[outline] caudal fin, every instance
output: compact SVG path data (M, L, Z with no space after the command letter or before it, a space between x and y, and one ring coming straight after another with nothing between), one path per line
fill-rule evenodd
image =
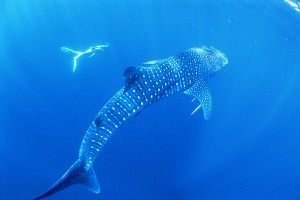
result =
M92 167L90 167L86 172L83 161L79 160L77 160L61 178L47 191L38 197L33 200L38 200L43 199L52 195L72 185L77 184L82 184L86 186L89 190L93 192L98 193L100 192L100 187L96 176L94 171Z

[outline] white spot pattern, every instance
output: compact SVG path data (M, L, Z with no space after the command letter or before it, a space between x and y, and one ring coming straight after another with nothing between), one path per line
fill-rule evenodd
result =
M137 75L138 80L124 93L123 88L110 99L100 111L97 116L101 119L100 127L96 127L96 123L92 123L87 132L82 142L80 150L80 156L87 160L87 167L91 166L95 158L106 143L114 131L125 121L130 117L140 112L143 108L152 104L161 99L180 91L187 91L186 93L194 96L200 100L203 109L211 110L211 100L209 91L202 88L206 88L205 81L211 77L224 65L228 63L226 57L219 51L209 47L204 47L200 48L193 48L170 57L149 67L142 67L137 70ZM207 92L200 92L205 90ZM199 83L199 80L203 81Z

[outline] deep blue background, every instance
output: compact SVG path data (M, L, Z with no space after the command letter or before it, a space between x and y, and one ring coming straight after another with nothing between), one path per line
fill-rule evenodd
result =
M2 0L0 7L0 199L31 199L49 188L68 168L77 158L79 146L86 130L94 117L104 104L123 84L122 72L126 67L140 64L146 61L167 57L179 51L202 45L209 45L219 49L227 55L229 63L209 82L213 97L213 110L211 118L206 122L201 111L189 116L197 104L190 102L192 97L182 94L176 94L144 110L142 114L122 125L95 161L94 166L102 190L99 195L91 193L81 186L74 186L48 199L150 200L249 199L300 199L300 14L282 0L223 0L219 1L199 0L84 0ZM77 73L72 73L72 56L60 52L61 45L81 50L99 43L109 43L110 47L92 58L79 60Z

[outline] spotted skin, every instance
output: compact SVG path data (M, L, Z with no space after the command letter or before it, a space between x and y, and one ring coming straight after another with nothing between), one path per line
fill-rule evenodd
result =
M113 133L120 125L132 116L137 114L146 107L164 98L177 92L183 91L187 94L195 96L200 101L202 108L207 109L205 119L209 119L211 108L211 96L206 81L215 74L217 70L227 63L226 57L219 51L211 47L204 47L200 48L192 48L186 51L177 54L168 58L163 61L149 67L130 67L124 71L125 87L120 90L104 105L89 128L82 142L79 157L85 160L87 167L91 166L95 158ZM96 122L101 119L101 124L98 128Z
M78 163L80 163L80 170L84 172L88 172L93 175L92 164L96 157L118 127L131 117L138 114L146 107L168 96L181 91L193 96L199 100L204 112L205 119L208 119L211 111L211 96L207 84L207 80L213 76L221 67L228 63L227 59L223 53L211 47L203 47L199 48L192 48L160 61L155 64L148 67L129 67L124 71L125 87L119 90L104 106L97 115L88 129L84 137L80 147ZM96 177L92 177L94 180L84 184L88 185L94 181L96 186L90 185L92 191L99 192L100 190ZM72 180L67 179L69 170L61 179L65 179L69 181L67 185L71 185ZM55 185L51 188L61 188ZM42 198L47 197L47 195L42 196Z

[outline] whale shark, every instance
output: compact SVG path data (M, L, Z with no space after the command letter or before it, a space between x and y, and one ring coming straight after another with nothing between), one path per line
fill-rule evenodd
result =
M123 73L125 86L118 91L103 107L96 116L89 127L83 139L80 147L78 159L74 163L60 179L47 191L34 200L42 199L52 195L74 184L80 184L86 186L91 192L100 193L100 187L92 165L96 157L112 135L120 125L130 118L137 115L145 108L158 101L178 92L184 92L199 101L199 105L191 114L195 113L198 109L202 108L206 121L210 117L212 109L212 100L211 93L208 86L208 80L216 74L222 67L228 63L228 60L222 52L212 47L203 46L196 48L191 48L164 59L147 62L141 66L129 66Z

